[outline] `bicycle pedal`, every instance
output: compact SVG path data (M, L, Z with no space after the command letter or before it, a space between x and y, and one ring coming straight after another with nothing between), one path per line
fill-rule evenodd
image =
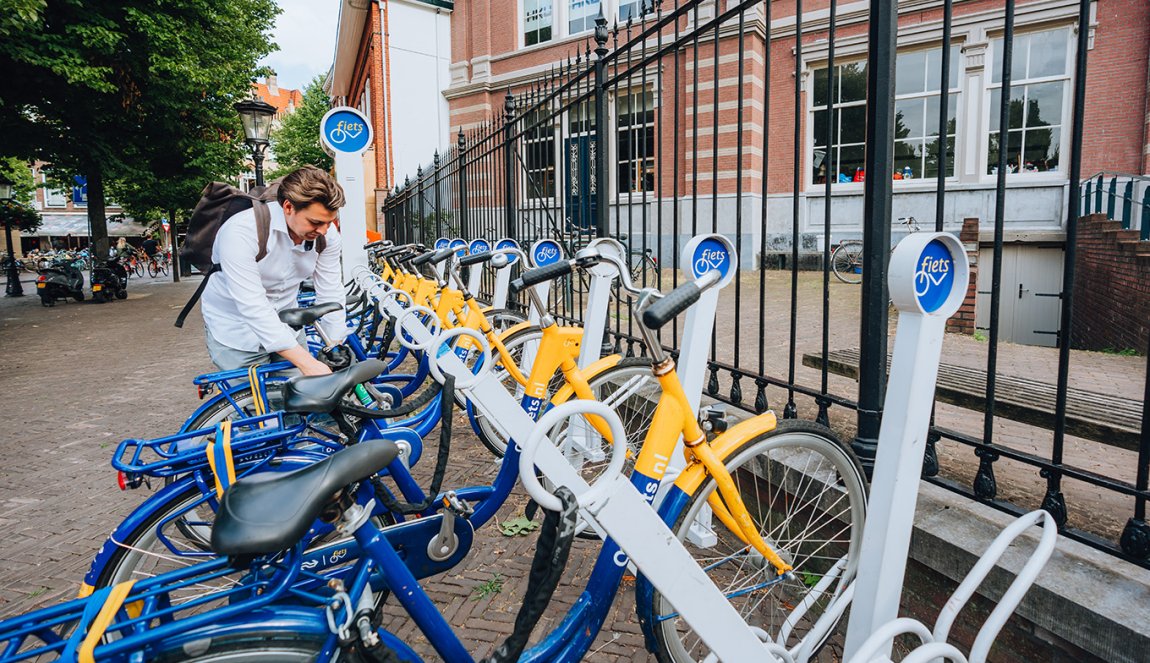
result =
M444 495L443 502L444 509L450 511L458 517L467 518L474 514L474 509L471 504L460 499L454 491L450 491Z

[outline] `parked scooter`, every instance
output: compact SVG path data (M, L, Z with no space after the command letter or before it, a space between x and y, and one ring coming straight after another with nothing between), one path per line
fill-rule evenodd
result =
M113 258L98 266L93 269L91 280L91 288L94 301L102 303L103 302L112 301L113 297L120 299L127 299L126 289L128 277L126 269L118 259Z
M37 291L40 296L43 306L54 306L57 299L73 298L78 302L84 300L84 279L82 271L76 267L70 262L56 262L42 271L37 281Z

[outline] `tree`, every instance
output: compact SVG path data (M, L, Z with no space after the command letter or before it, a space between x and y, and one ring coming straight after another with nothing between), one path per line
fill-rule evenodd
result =
M0 70L9 74L0 95L0 132L11 155L48 161L58 175L86 175L88 186L88 209L96 251L107 251L105 208L106 190L135 213L192 206L205 179L219 178L238 171L242 153L239 146L240 125L230 104L248 94L257 62L274 47L267 36L278 10L272 0L18 0L19 10L0 18Z
M320 123L324 115L330 109L330 100L323 88L324 75L320 75L314 78L305 89L300 106L292 113L284 118L281 125L271 136L271 147L276 159L277 167L269 175L268 179L274 179L306 165L313 165L325 170L331 170L334 161L322 148L320 142Z
M0 225L4 233L4 249L13 244L9 235L13 230L28 232L39 228L42 222L41 216L32 206L35 184L28 164L14 158L0 158L0 178L12 183L11 199L0 201Z

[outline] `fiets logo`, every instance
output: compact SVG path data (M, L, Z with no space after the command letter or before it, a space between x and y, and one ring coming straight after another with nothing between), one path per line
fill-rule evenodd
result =
M346 137L355 138L366 128L362 123L344 121L342 120L337 123L335 128L332 130L331 135L340 139L340 134L346 134Z
M694 252L693 272L696 279L713 270L718 270L724 277L730 268L731 262L728 247L717 238L707 238L698 245Z
M557 247L549 244L545 244L538 247L535 254L536 262L541 265L550 264L558 259L559 255L559 251Z
M490 251L490 245L486 241L480 240L476 240L471 243L470 248L470 253L474 255L475 254L485 253Z
M926 274L930 278L933 285L939 285L945 277L950 271L950 260L945 258L937 258L923 255L919 272Z
M441 238L436 241L434 247L437 251L448 247L450 243L447 238Z
M936 239L929 242L917 259L916 270L914 277L914 290L922 310L928 313L938 310L949 297L954 283L954 259L946 245Z

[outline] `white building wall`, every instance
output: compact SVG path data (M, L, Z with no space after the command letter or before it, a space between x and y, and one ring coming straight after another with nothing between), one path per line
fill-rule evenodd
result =
M393 0L387 4L391 13L388 23L391 84L389 97L392 128L394 172L400 184L405 176L415 174L417 167L429 161L436 150L442 153L451 143L448 104L442 93L449 86L450 44L450 15L448 11L418 2Z

